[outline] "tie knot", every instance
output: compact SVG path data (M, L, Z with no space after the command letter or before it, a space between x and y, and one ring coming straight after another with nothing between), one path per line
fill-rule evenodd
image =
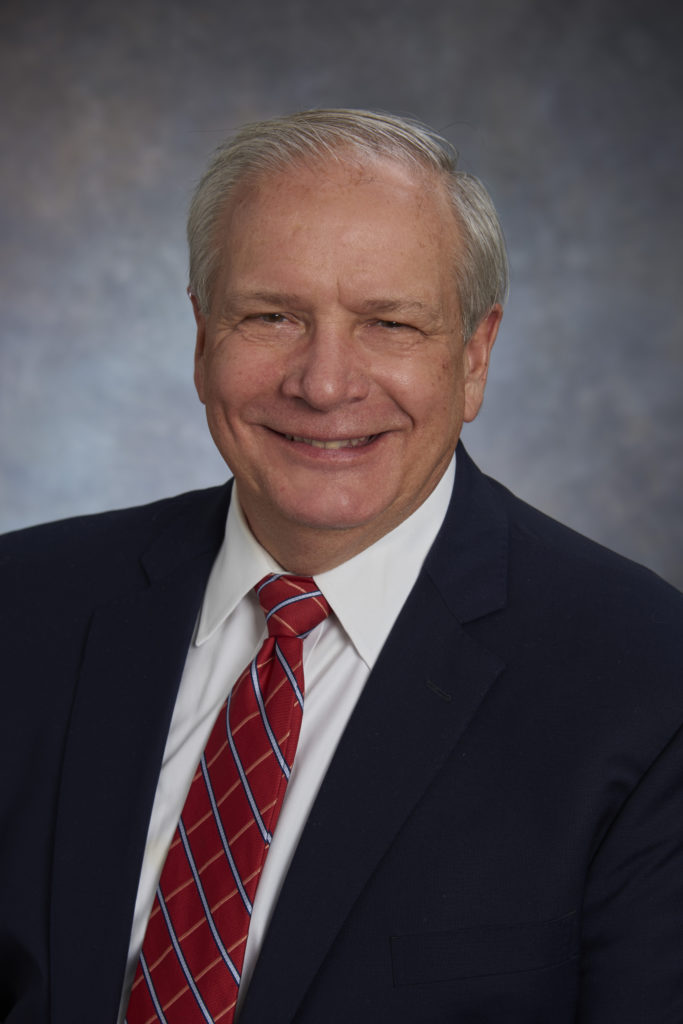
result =
M331 608L311 577L269 574L256 585L255 590L265 615L269 636L303 637L327 617Z

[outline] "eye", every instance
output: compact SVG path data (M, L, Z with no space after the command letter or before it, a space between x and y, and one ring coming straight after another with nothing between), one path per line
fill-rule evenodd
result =
M291 340L300 336L301 330L301 324L298 318L289 312L265 311L260 311L256 309L252 312L244 312L238 326L240 331L245 337L267 343L279 343Z
M410 325L400 322L389 320L376 320L375 325L384 329L393 330L403 329L408 330L412 329Z
M286 322L286 318L284 314L278 313L263 313L250 316L249 319L250 319L267 323L277 324Z

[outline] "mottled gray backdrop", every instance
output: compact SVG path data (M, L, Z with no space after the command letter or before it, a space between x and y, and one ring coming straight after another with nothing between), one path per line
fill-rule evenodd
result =
M0 345L0 529L137 502L222 480L226 471L212 448L191 383L193 325L185 288L184 216L190 191L210 151L236 124L310 105L373 106L424 118L456 142L464 166L484 178L503 216L512 265L512 287L482 415L464 436L478 463L542 509L682 584L681 446L682 306L681 4L624 0L345 0L247 0L38 2L5 0L0 14L2 330Z

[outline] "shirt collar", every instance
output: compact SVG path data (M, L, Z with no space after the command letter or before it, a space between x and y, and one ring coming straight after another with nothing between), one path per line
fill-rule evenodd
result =
M268 573L283 573L283 569L258 542L251 532L241 508L237 493L237 485L234 481L223 542L213 565L206 588L195 640L196 645L204 643L233 611L246 594Z
M332 570L316 575L316 582L363 661L372 668L391 629L416 580L422 565L444 519L452 492L455 475L455 456L437 486L414 513L374 544ZM210 574L200 615L195 641L199 645L206 641L265 574L284 571L256 540L250 530L240 506L236 486L233 487L224 540Z

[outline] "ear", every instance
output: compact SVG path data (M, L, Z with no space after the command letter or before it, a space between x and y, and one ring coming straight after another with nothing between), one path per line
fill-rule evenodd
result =
M503 312L500 304L496 304L488 314L483 318L464 347L465 397L464 420L469 423L476 417L483 401L491 352L498 332Z
M188 290L188 294L192 305L196 326L196 339L194 357L194 382L200 401L205 404L205 360L206 316L201 312L196 296Z

